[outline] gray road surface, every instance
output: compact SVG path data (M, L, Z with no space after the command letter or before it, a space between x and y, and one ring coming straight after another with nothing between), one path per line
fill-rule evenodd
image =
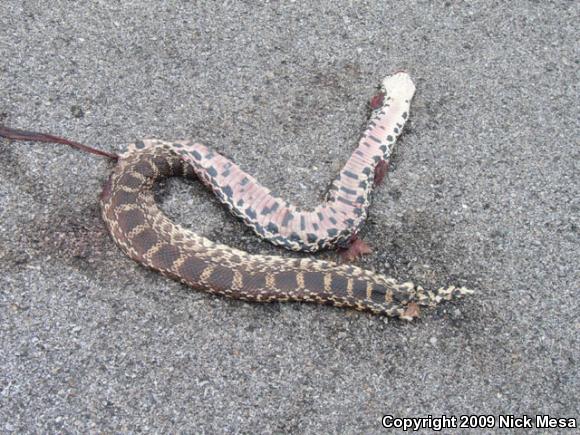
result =
M7 126L52 132L112 151L140 137L197 138L225 153L265 184L301 205L314 206L352 150L365 123L366 104L382 77L399 69L409 70L418 86L411 117L386 184L377 190L363 237L376 249L361 265L428 286L457 282L477 289L477 295L461 303L444 305L411 324L323 306L292 304L257 305L228 300L187 289L131 262L114 246L100 221L96 196L110 169L110 163L58 145L0 142L0 431L4 433L173 432L226 433L385 433L380 420L384 414L409 417L474 414L579 417L579 232L578 2L566 1L318 1L98 1L92 2L2 0L0 7L0 117ZM171 180L159 192L159 200L170 217L214 240L254 252L294 256L260 241L226 212L198 183Z

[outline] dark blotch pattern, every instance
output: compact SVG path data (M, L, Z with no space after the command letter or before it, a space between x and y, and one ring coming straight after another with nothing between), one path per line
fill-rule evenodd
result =
M148 178L151 178L155 176L155 172L151 163L147 160L141 160L135 164L134 169L135 171L140 173L144 176Z
M207 263L194 256L191 256L185 260L179 269L180 274L192 285L199 282L200 276L205 269L207 265ZM196 285L199 287L199 284Z
M255 273L249 274L244 274L243 279L243 290L248 291L254 290L257 288L262 289L266 288L266 274L262 272Z
M208 283L210 286L221 291L229 290L232 286L234 274L233 270L227 267L223 266L217 266L214 270L209 278Z
M371 299L374 303L381 304L385 302L386 295L387 289L386 287L374 284Z
M365 281L361 280L354 280L353 287L353 293L354 297L361 299L365 299L367 295L366 292L367 285Z
M145 222L143 214L140 209L136 209L132 210L124 211L118 214L118 221L119 225L123 232L127 234L139 225L143 225Z
M222 189L223 193L229 198L231 198L233 194L233 192L230 186L224 186Z
M152 161L161 175L165 175L166 176L170 174L171 173L173 169L170 165L167 159L161 156L156 156Z
M253 220L256 219L257 215L253 208L248 207L245 211L246 215L251 219Z
M342 191L350 195L356 195L357 193L358 192L354 190L343 186L339 189Z
M120 177L118 181L118 185L125 186L131 189L137 189L141 187L143 183L140 179L135 177L128 173L125 173Z
M294 232L293 233L292 232L288 238L288 239L293 242L299 242L301 239L300 235Z
M173 245L165 244L151 257L151 260L162 269L170 269L174 262L179 258L180 254L179 249Z
M141 255L143 255L148 252L150 248L154 246L157 242L158 238L156 233L152 229L148 228L140 232L132 238L132 244L136 251Z
M324 277L323 273L319 272L306 272L303 274L305 287L308 290L320 292L324 291Z
M344 171L341 173L347 177L357 180L358 178L359 177L355 174L349 171Z
M286 272L281 272L275 275L276 287L283 291L293 291L298 288L296 278L296 273L292 271L284 271Z
M289 223L294 217L295 216L291 213L287 213L284 218L281 224L283 227L287 227Z
M347 279L341 276L333 274L332 285L331 285L333 293L341 297L347 297Z
M134 192L129 192L121 190L117 190L112 200L113 207L117 207L121 205L128 204L133 204L137 202L138 193Z

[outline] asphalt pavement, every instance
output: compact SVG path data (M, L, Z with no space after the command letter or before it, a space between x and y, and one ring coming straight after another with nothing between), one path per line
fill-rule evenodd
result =
M366 122L368 102L384 76L401 69L410 71L418 90L387 181L375 191L370 216L361 235L375 250L358 264L404 280L412 280L426 287L457 283L477 290L470 298L428 311L412 323L324 306L301 304L259 305L229 300L192 290L145 269L124 256L109 237L99 216L97 196L112 167L107 161L58 145L0 141L0 433L383 433L382 416L407 417L486 415L495 418L485 433L499 429L499 416L513 416L580 418L579 189L579 3L568 1L269 1L101 1L93 2L3 0L0 5L0 121L7 126L51 132L112 152L139 138L193 138L214 147L282 196L306 207L315 205L353 149ZM159 188L158 200L172 219L207 237L250 252L297 257L261 241L225 210L199 183L172 179ZM335 252L317 254L317 258L336 259Z

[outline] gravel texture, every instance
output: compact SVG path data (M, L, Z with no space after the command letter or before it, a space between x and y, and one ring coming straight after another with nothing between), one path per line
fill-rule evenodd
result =
M0 10L0 121L11 127L48 131L111 151L140 137L196 138L215 147L286 198L306 206L315 205L353 148L365 123L367 102L384 76L402 68L411 72L418 88L409 122L387 181L376 192L363 237L376 249L361 265L429 286L457 283L475 288L478 294L460 303L444 305L409 323L322 306L298 304L256 305L205 295L146 270L124 256L110 240L99 217L97 195L112 166L105 161L59 145L0 142L0 433L178 432L216 433L382 433L381 416L502 414L580 417L579 232L578 2L566 1L295 1L248 2L100 0L95 2L2 0ZM233 218L197 183L172 179L159 189L159 200L170 217L219 242L255 252L294 256L262 242ZM335 253L321 253L319 258L335 258Z

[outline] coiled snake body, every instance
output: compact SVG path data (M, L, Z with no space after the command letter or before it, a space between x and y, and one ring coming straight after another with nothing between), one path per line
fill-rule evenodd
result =
M357 148L332 185L326 201L311 211L303 211L277 197L229 160L201 144L152 140L137 142L119 157L116 165L100 196L103 219L114 241L129 257L146 266L192 287L239 299L261 302L280 301L307 301L332 304L410 320L418 315L420 305L433 306L442 301L461 297L470 291L462 287L451 287L428 291L411 283L398 283L393 279L355 266L310 259L289 259L276 256L255 255L213 242L171 222L156 205L151 187L162 178L174 176L199 177L235 215L242 218L257 234L273 243L295 250L313 251L346 243L358 230L365 218L376 165L390 158L393 145L404 125L415 88L407 73L398 73L383 80L383 92Z

